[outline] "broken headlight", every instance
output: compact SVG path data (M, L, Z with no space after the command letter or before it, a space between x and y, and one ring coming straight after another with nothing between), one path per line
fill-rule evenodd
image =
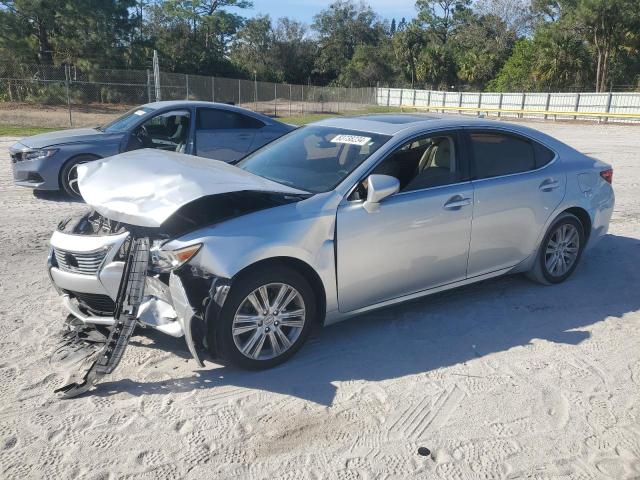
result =
M174 250L166 250L162 248L162 242L158 241L154 241L150 251L150 266L153 271L160 273L168 272L181 266L187 262L198 252L202 245L203 244L197 244Z

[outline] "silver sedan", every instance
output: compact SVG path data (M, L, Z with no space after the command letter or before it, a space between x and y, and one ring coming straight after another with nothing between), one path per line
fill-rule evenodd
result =
M468 118L392 114L329 119L295 130L233 165L169 152L141 150L80 166L80 190L93 211L83 218L65 224L53 235L50 273L70 312L85 325L114 325L131 261L124 248L149 248L148 263L139 271L146 276L146 288L130 312L139 322L176 336L184 336L197 361L204 346L219 359L247 368L266 368L283 362L301 347L314 323L327 325L370 310L505 274L522 273L543 284L561 283L573 273L583 253L606 234L614 204L611 167L535 130L520 125Z

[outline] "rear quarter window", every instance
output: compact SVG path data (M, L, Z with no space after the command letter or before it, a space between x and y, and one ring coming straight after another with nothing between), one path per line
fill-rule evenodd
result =
M552 161L555 156L555 153L546 147L534 141L533 143L534 147L535 160L536 168L540 168L546 165Z

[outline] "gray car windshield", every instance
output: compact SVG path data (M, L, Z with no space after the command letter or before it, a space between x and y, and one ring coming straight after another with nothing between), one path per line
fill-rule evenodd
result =
M133 109L109 123L101 127L100 130L111 133L127 131L132 127L146 114L153 111L153 109L148 107L140 107Z
M243 159L236 166L252 173L295 188L315 193L325 192L334 188L358 166L392 137L373 133L322 126L307 126L294 131L273 142Z

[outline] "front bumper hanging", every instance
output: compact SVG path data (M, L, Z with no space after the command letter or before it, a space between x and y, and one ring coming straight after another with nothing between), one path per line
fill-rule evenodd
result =
M122 357L136 325L139 307L144 296L145 280L149 259L149 238L144 237L132 239L130 244L124 271L119 288L114 316L114 324L106 341L102 347L83 363L84 365L91 364L80 381L70 383L54 391L64 398L71 398L86 392L104 376L112 372L118 365Z

